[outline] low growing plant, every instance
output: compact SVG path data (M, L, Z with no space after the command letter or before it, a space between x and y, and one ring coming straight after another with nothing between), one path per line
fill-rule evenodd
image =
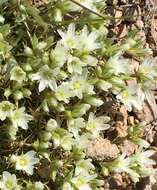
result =
M129 112L134 108L141 110L146 99L149 103L153 101L152 91L156 86L157 72L156 59L149 59L150 50L142 48L142 44L136 37L132 36L123 41L116 43L111 40L108 36L108 31L107 27L110 16L106 16L105 11L105 2L101 0L86 0L82 1L54 0L43 1L41 6L31 4L31 1L19 0L2 0L0 4L0 114L1 129L0 138L0 176L1 174L0 187L3 190L42 190L46 189L79 190L97 190L103 188L103 177L116 172L126 172L135 183L142 177L149 175L153 170L154 161L150 158L154 153L149 147L141 147L140 143L137 151L130 157L120 153L118 158L109 162L102 161L98 164L91 158L86 153L89 143L97 138L102 137L111 129L112 118L102 112L104 104L104 98L108 96L113 96L117 104L124 105ZM130 60L124 55L128 53L141 58L141 63L137 71L135 70ZM134 140L140 138L130 130L127 137ZM127 82L132 80L137 80L136 84Z

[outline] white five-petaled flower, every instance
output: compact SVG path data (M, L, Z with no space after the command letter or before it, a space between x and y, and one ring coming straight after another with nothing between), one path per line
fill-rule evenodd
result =
M71 181L74 186L79 190L92 190L92 188L91 188L89 183L91 183L89 182L96 178L96 175L91 175L87 173L81 173L81 174L74 177L73 177Z
M3 190L14 190L18 189L18 186L16 176L15 174L12 174L6 171L4 171L2 175L2 179L0 181L0 189Z
M86 26L85 26L82 31L78 38L79 44L78 48L76 48L81 50L81 52L89 52L94 50L100 48L100 44L97 42L96 41L97 37L97 33L93 31L94 32L89 33Z
M77 47L78 46L77 37L75 34L75 24L71 23L68 27L68 28L67 32L63 32L62 30L58 30L58 32L61 37L62 38L60 42L61 42L62 45L68 49L72 49Z
M83 118L79 118L75 119L72 119L67 122L69 132L71 132L76 139L79 135L79 131L80 132L82 128L85 128L85 122Z
M126 86L125 90L124 90L121 92L116 96L118 100L119 99L121 101L128 110L129 111L131 111L133 106L139 110L143 109L142 108L143 100L140 100L140 98L138 96L139 89L137 85L133 85L131 84L127 86Z
M4 101L0 102L0 120L2 120L2 121L6 119L6 118L10 116L11 112L13 109L14 105L8 101Z
M56 68L52 70L52 69L47 66L49 65L44 65L37 73L32 75L32 80L36 80L39 81L39 92L43 91L45 88L50 87L51 90L55 90L57 87L56 81L55 78L58 74L59 72L59 68Z
M69 103L70 96L71 98L73 95L71 91L70 92L69 84L65 82L64 82L59 86L58 86L55 92L55 94L56 98L60 101L64 101L65 103Z
M68 71L71 73L76 73L81 74L82 72L82 68L87 65L86 63L82 61L77 57L76 57L69 55L67 63Z
M26 80L26 74L22 69L21 67L17 66L13 67L13 68L10 73L11 75L10 80L13 80L18 82L21 83L25 80Z
M140 177L140 175L134 170L130 168L131 160L128 156L128 158L124 158L127 156L125 154L121 154L123 155L119 156L119 158L115 160L115 164L112 165L111 163L112 172L113 171L119 173L124 172L128 173L134 182L138 182Z
M62 67L66 61L69 55L67 50L59 41L56 45L55 49L52 50L50 54L50 57L53 63L54 64L59 67Z
M32 175L33 175L34 165L39 163L39 159L35 157L35 153L36 155L35 151L30 151L26 153L19 156L15 156L16 165L15 166L16 170L22 170L26 172L27 174Z
M94 115L95 114L91 112L89 115L88 121L86 125L86 129L91 132L94 138L100 137L99 136L100 132L104 130L107 130L110 126L110 125L106 123L110 121L110 118L107 116L101 116L97 117Z
M107 63L107 67L108 67L110 72L115 75L124 74L130 74L133 70L131 66L129 65L128 60L123 58L119 58L119 55L116 55L114 56L109 59Z
M75 176L79 176L78 175L87 173L87 175L90 170L94 170L95 168L93 164L90 162L93 160L89 159L81 159L83 160L79 160L76 164L75 171Z
M80 148L81 149L87 149L87 147L90 142L91 138L91 134L89 133L85 133L81 135L77 135L75 138L75 142L74 142L76 146Z
M151 157L151 156L155 154L155 151L151 150L146 150L148 151L140 151L136 152L136 154L132 157L132 161L136 161L140 164L146 166L154 165L157 163L149 157Z
M152 60L154 61L149 60L145 59L147 60L144 60L142 64L139 66L139 71L138 69L139 74L143 75L141 76L148 80L150 80L148 79L152 80L157 78L157 65L156 61L157 59Z
M84 98L83 97L83 93L89 94L93 94L95 93L93 89L94 87L90 84L89 83L87 80L87 72L85 71L81 74L83 75L74 75L71 79L70 84L70 88L72 92L75 95L73 96L77 96L80 99Z
M23 107L19 108L11 112L11 116L10 118L12 122L14 127L21 127L23 129L27 129L28 127L28 122L34 119L33 118L31 115L30 115L24 112L26 110L24 109L26 108Z

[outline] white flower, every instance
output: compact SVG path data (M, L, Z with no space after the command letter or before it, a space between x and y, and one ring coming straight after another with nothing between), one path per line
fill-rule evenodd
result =
M110 126L110 125L105 123L109 122L110 118L107 116L101 116L97 117L94 115L95 114L91 112L89 115L88 121L86 127L87 130L91 132L89 133L92 133L93 137L95 138L99 137L100 132L104 130L107 130Z
M71 150L74 143L74 139L72 138L72 134L71 133L67 133L67 134L60 138L60 144L64 150Z
M25 79L26 81L26 74L22 69L21 67L17 66L13 67L13 68L10 73L11 75L10 80L14 80L20 83L22 83Z
M81 74L82 72L82 67L86 66L86 63L82 62L78 57L70 56L69 56L67 64L68 70L70 73L76 73Z
M130 74L133 70L129 63L128 64L128 60L123 58L121 58L117 55L114 55L116 56L110 58L107 63L107 67L108 67L110 72L115 75L124 74Z
M130 168L131 160L130 158L125 158L125 154L121 154L123 155L119 156L119 158L115 160L113 164L111 164L111 168L110 169L115 172L122 173L120 172L124 172L128 173L134 182L138 182L140 177L140 176L137 172Z
M79 133L83 127L84 129L85 127L85 122L83 118L76 118L78 119L73 119L67 122L69 123L67 124L68 126L69 133L70 132L75 136L73 137L78 137Z
M2 175L2 178L0 182L0 189L3 190L16 190L18 186L16 176L15 174L12 174L8 173L10 172L4 171Z
M31 115L30 115L24 112L25 110L25 108L23 107L20 108L15 110L11 112L11 114L10 118L12 122L14 127L21 127L23 129L28 129L28 122L34 119L33 118Z
M77 135L75 138L75 142L74 142L76 147L79 147L81 149L86 149L87 148L91 138L91 135L88 133L84 133L81 135Z
M74 75L71 79L70 83L70 87L74 95L75 96L76 96L80 99L84 98L83 97L83 93L92 94L94 94L95 93L93 89L94 87L90 84L89 83L87 80L87 72L85 71L81 74L83 75Z
M78 36L79 42L78 50L79 48L81 51L82 52L89 52L94 50L100 48L100 44L97 42L96 41L97 37L97 33L95 32L93 32L89 33L86 26L85 26L82 31L79 37Z
M139 110L141 110L142 109L143 99L141 101L140 98L139 99L138 94L139 90L137 85L133 85L131 84L127 86L126 86L125 90L124 90L121 92L116 96L118 100L119 99L121 101L128 110L129 111L133 110L132 109L132 105L133 106Z
M149 157L151 157L151 156L155 154L155 151L151 150L143 151L138 150L140 151L136 152L136 154L132 156L132 161L135 162L135 161L141 165L147 166L154 165L157 163Z
M91 188L89 183L91 183L89 182L96 178L96 175L90 175L86 173L83 174L79 175L73 178L72 179L71 181L78 190L92 190L92 188Z
M149 80L149 79L152 80L156 78L157 78L157 65L156 61L157 59L152 60L154 61L149 60L145 59L147 60L144 60L142 64L139 66L139 70L138 71L140 75L142 75L141 77L146 79Z
M76 176L87 173L91 170L93 170L95 168L93 164L90 162L93 160L89 159L85 159L87 160L81 159L83 160L79 160L76 164L75 171L75 176Z
M2 121L6 119L6 117L9 117L11 113L11 112L13 109L14 105L8 101L4 101L0 102L0 118Z
M58 42L55 48L55 49L52 50L50 54L50 57L53 63L54 64L58 67L62 67L66 61L69 55L68 54L67 49Z
M21 156L16 156L16 166L15 164L16 170L22 170L26 172L28 174L33 175L33 173L34 165L39 163L39 159L35 157L35 153L36 155L35 151L30 151L25 154L19 155Z
M75 24L71 23L68 27L68 28L67 32L64 32L60 30L58 30L59 35L60 33L61 38L62 38L60 42L61 42L62 45L68 49L71 49L76 48L77 44L78 46L77 39L77 38L75 34Z
M69 87L69 83L64 82L59 86L58 86L55 92L55 94L56 98L60 101L64 101L65 103L69 103L70 96L71 98L73 96L72 92L71 92Z
M59 68L57 68L53 69L53 70L46 65L44 65L40 70L40 71L35 74L32 75L32 80L36 80L39 81L39 92L43 91L46 87L50 87L51 90L55 90L57 87L56 81L55 78L58 74L59 72Z

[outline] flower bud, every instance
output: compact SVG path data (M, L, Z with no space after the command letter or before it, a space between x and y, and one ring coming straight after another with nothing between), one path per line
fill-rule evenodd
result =
M39 149L48 149L50 144L49 142L41 142L39 147L41 148Z
M13 95L15 100L21 100L23 97L23 93L21 91L17 90L18 91L15 91Z
M50 119L47 124L46 129L46 131L51 132L57 128L58 126L57 122L53 119Z
M101 89L101 90L108 91L108 89L112 88L112 84L108 82L103 80L99 80L97 84L97 87Z
M24 52L26 56L30 56L34 54L33 53L32 49L26 46L24 50Z
M45 132L41 135L41 139L46 142L50 140L51 138L51 133L49 132Z
M59 104L57 107L57 111L61 112L65 111L65 109L63 105L64 104Z
M59 22L62 21L62 13L60 9L55 9L55 11L54 15L55 13L54 17L55 21Z
M32 68L30 64L25 64L24 66L24 70L30 72L28 71L32 71Z
M22 90L23 94L24 97L29 97L31 95L31 91L28 89L24 89Z
M103 103L104 102L100 99L95 97L86 97L85 100L85 102L93 106L98 107L102 105Z
M75 106L72 112L72 116L75 117L80 117L86 113L90 108L91 106L88 104L80 104L76 106Z
M3 24L5 20L3 16L1 14L0 17L0 23L2 23Z
M56 99L52 97L49 99L49 104L55 107L57 107L58 103Z
M15 155L11 155L10 159L9 159L11 163L16 163L17 156Z
M37 150L39 149L39 140L37 139L33 144L32 146Z
M12 94L11 89L7 88L6 90L5 88L4 96L7 98Z

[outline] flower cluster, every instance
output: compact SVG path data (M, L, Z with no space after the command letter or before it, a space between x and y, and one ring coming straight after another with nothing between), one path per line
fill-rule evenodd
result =
M113 172L126 172L135 183L141 178L150 174L153 170L154 161L150 158L154 153L149 147L149 143L140 136L143 129L140 125L129 127L127 138L137 145L137 151L129 157L124 154L120 155L117 147L119 157L106 163L103 159L99 164L94 158L88 156L87 151L89 143L105 136L115 130L113 118L106 109L106 103L110 98L118 106L124 105L127 111L131 111L135 108L141 110L146 99L151 105L155 101L152 90L155 88L157 80L157 70L156 59L152 60L145 56L150 53L149 49L143 49L141 43L135 38L129 37L123 42L115 44L112 40L107 38L107 25L109 21L104 21L100 16L105 14L105 2L101 0L48 0L40 7L31 4L31 1L5 1L0 2L1 13L0 18L0 114L0 126L1 130L0 137L0 189L5 190L52 190L52 183L57 189L68 190L99 190L103 185L103 174L108 175ZM141 62L136 69L129 59L124 56L128 53L141 58ZM103 172L99 172L101 167Z
M152 166L156 164L154 160L150 159L150 158L154 153L155 155L155 151L151 150L144 151L142 150L138 150L135 154L130 157L128 157L126 158L125 154L121 155L118 159L115 160L111 163L105 163L105 161L102 165L102 171L104 174L105 175L109 173L107 172L119 172L117 173L125 172L129 174L131 178L134 182L138 182L140 177L140 176L144 177L148 176L154 172L153 168Z

